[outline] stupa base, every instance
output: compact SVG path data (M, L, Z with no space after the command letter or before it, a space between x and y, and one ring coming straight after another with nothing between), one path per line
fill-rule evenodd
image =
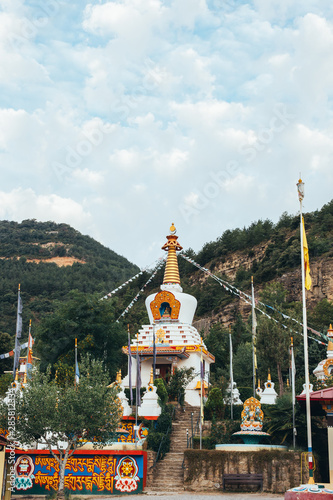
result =
M315 498L319 498L322 500L333 500L333 485L329 484L328 485L322 484L308 484L304 485L290 489L286 492L284 498L286 500L314 500Z
M225 451L242 451L251 452L263 450L280 450L285 451L288 449L287 446L280 445L260 444L216 444L215 447L216 450Z

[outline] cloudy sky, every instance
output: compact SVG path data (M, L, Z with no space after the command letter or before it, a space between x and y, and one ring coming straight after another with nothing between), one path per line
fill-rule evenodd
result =
M333 4L331 0L115 0L0 0L0 218L19 221L29 218L68 223L141 266L149 265L164 253L160 250L172 221L177 226L180 243L186 248L200 249L205 242L214 240L227 229L246 226L255 220L268 218L276 223L283 211L295 214L299 208L296 186L300 171L305 184L304 210L313 211L333 199Z

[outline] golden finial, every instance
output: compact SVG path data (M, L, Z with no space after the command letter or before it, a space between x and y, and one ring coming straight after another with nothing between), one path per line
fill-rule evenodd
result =
M258 379L258 389L260 389L260 379Z
M287 378L287 387L289 388L290 387L289 378Z
M27 382L27 374L25 371L23 379L23 384L26 384Z
M182 250L182 246L178 242L178 236L176 236L176 229L173 222L169 230L171 234L167 236L167 242L163 245L162 249L168 252L163 282L163 284L180 284L180 280L178 264L176 251Z
M116 382L117 384L121 384L121 368L117 373L116 378Z
M271 381L271 377L270 370L268 370L268 381Z
M17 368L16 370L15 381L18 381L19 377L19 373Z
M153 366L151 369L150 375L150 379L149 384L150 386L154 384L153 371Z

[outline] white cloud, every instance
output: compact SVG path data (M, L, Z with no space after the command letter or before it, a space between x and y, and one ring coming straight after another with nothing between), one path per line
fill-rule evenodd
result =
M58 222L64 222L69 223L75 227L80 227L83 231L85 224L91 224L91 217L89 213L85 211L82 205L69 198L64 198L54 194L46 195L38 195L32 188L25 189L19 188L8 192L0 191L0 215L2 219L16 220L20 221L30 218L35 218L42 221L52 220Z

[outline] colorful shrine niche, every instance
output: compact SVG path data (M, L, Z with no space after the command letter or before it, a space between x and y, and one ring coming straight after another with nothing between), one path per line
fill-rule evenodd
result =
M146 472L144 468L146 467L143 453L122 455L117 452L111 455L93 452L93 454L74 455L68 459L65 471L65 487L73 494L90 494L99 495L138 492L142 492L144 479ZM36 454L18 455L14 467L16 476L15 485L15 495L42 495L58 490L59 482L59 465L56 459L50 455Z
M155 298L150 304L152 314L155 321L161 321L170 319L173 320L177 320L179 316L180 307L180 303L171 292L167 291L162 291L157 294Z
M120 443L135 443L135 429L134 431L135 422L134 420L128 421L130 420L122 420L121 425L121 429L127 431L126 435L125 433L119 436L117 440ZM142 421L139 426L138 433L138 437L139 441L138 444L140 444L147 438L148 434L148 428L143 426L143 425Z

